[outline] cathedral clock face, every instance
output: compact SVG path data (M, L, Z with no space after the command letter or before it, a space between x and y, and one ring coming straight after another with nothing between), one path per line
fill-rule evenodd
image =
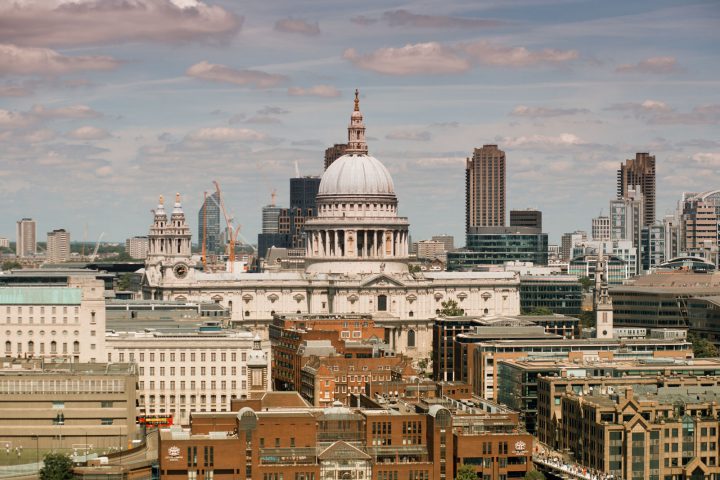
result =
M188 267L184 264L180 264L176 265L173 270L174 274L177 278L183 278L187 275L188 271Z

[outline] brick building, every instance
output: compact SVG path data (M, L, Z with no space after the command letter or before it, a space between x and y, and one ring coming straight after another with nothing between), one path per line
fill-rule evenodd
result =
M272 380L275 389L300 391L301 381L301 370L312 354L330 353L333 349L336 354L344 355L350 348L349 344L372 340L381 340L384 336L384 328L376 326L370 315L275 315L268 331L272 345ZM320 350L313 347L321 346Z
M366 385L375 382L379 382L409 378L417 373L413 367L411 359L402 355L396 356L378 356L367 358L354 356L350 357L334 355L325 357L312 356L301 372L301 387L300 391L303 397L316 406L328 406L338 401L342 404L349 404L351 393L358 394L365 391Z
M347 408L338 403L323 409L304 406L297 392L265 393L262 398L233 402L238 412L193 414L190 429L173 428L161 432L159 448L160 473L163 479L215 479L311 480L332 479L369 480L374 479L449 480L455 477L456 466L463 463L475 466L479 477L519 479L531 468L532 437L518 429L517 416L499 406L465 406L462 411L446 400L414 404L398 403L392 408L383 408L362 396L365 408Z

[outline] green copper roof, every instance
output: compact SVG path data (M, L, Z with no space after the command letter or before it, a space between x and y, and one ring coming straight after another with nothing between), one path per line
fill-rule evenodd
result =
M81 302L81 289L77 288L61 287L4 287L0 289L0 305L79 305Z

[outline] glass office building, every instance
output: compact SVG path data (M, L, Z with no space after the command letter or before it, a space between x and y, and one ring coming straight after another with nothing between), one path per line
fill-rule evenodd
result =
M477 227L470 229L466 236L466 248L460 251L448 253L448 271L472 270L483 265L501 265L508 261L531 262L535 265L548 265L548 236L538 229L530 227Z

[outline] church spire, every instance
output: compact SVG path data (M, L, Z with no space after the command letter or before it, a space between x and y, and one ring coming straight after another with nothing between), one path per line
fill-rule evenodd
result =
M367 155L368 151L367 145L365 141L365 127L362 114L359 108L359 91L358 89L355 90L354 111L352 112L350 124L348 128L348 145L345 153L352 155L354 154Z

